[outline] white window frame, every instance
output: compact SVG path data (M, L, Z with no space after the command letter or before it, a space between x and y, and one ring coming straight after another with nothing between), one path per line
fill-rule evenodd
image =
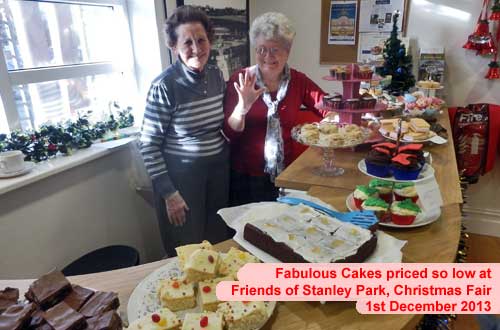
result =
M14 97L13 88L18 85L24 84L28 84L83 77L93 75L117 73L121 73L126 70L132 72L136 76L133 66L133 59L130 60L126 67L116 65L109 61L69 65L54 66L41 68L25 69L12 71L8 71L3 51L0 50L0 94L3 104L5 113L10 131L21 129L21 123ZM68 4L90 5L113 6L115 10L120 10L126 26L128 34L129 44L131 44L130 37L130 30L127 12L127 5L125 0L40 0L37 2L44 2ZM134 56L132 51L131 56Z

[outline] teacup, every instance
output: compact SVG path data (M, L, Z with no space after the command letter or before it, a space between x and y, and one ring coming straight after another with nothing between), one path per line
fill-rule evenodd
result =
M18 150L12 151L0 152L0 172L6 174L19 171L24 169L24 154Z

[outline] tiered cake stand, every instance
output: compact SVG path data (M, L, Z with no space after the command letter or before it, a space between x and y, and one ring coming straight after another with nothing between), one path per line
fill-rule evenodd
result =
M378 76L368 80L358 78L359 67L355 64L350 64L350 73L346 79L339 80L332 76L326 76L322 79L329 81L340 81L343 85L343 99L360 98L359 91L361 82L366 81L376 81L381 79ZM351 123L359 125L361 124L361 118L364 113L378 113L387 109L387 105L379 102L377 102L374 108L369 108L349 109L345 108L336 109L329 107L323 105L323 109L336 112L339 114L339 119L340 123Z
M292 138L296 141L302 144L320 149L322 153L323 165L313 168L313 174L320 176L329 177L333 177L343 175L345 171L344 169L339 167L335 166L335 149L353 148L358 145L363 143L368 138L371 133L369 129L362 128L364 135L363 140L358 141L354 141L349 144L344 144L341 146L325 146L318 144L314 144L308 143L300 138L300 132L301 124L292 129Z

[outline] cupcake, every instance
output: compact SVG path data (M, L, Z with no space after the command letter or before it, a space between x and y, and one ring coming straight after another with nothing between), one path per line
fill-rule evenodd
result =
M333 96L329 95L324 95L322 101L323 99L323 106L326 107L333 107Z
M373 71L370 66L366 65L364 65L359 67L359 71L358 73L359 79L362 79L371 80L373 75Z
M360 105L360 100L357 98L350 98L352 99L347 99L345 102L345 106L347 109L354 110L358 109Z
M423 145L421 144L408 144L398 148L398 153L402 153L415 155L419 163L424 164L426 163L423 150Z
M389 150L379 147L372 147L372 149L367 155L365 159L366 168L369 175L370 174L379 177L388 177L391 175L390 168L391 160L392 156Z
M391 213L391 219L393 223L400 225L409 225L413 223L416 217L421 210L418 206L409 199L405 199L407 200L397 202L393 202L390 209Z
M362 108L372 109L375 107L376 103L376 99L371 96L364 96L363 98L362 96L360 103Z
M380 222L388 222L390 219L390 213L388 212L389 208L389 204L383 200L379 198L374 197L370 197L363 202L361 206L361 209L365 211L373 211Z
M341 95L337 95L332 98L332 108L335 109L341 109L342 107L342 97Z
M396 156L392 158L391 168L395 179L398 180L416 180L422 168L422 164L419 163L416 156L409 154L401 153Z
M353 193L353 197L355 205L358 209L361 209L361 206L364 201L371 197L377 197L377 190L373 188L371 188L365 185L358 185Z
M418 200L418 195L415 186L415 184L411 182L397 182L399 183L395 183L393 189L394 197L396 201L402 201L406 199L411 199L415 204Z
M379 197L383 200L388 203L391 203L393 198L393 182L388 181L379 179L372 179L369 183L369 187L377 189Z
M338 66L335 71L335 76L337 80L345 80L349 78L350 73L348 69L344 66Z
M372 148L378 147L386 149L390 152L391 155L395 155L396 154L397 146L396 144L389 142L384 142L382 143L378 143L373 145Z

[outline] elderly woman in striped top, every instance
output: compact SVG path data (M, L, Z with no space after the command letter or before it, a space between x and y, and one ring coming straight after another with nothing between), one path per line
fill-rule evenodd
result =
M153 81L148 95L141 135L141 151L145 164L153 183L157 215L164 246L168 255L175 255L174 248L180 245L199 242L205 239L215 243L227 238L227 227L216 213L219 209L227 206L229 179L229 159L228 146L221 132L223 125L223 100L225 89L225 83L221 71L215 66L207 64L210 53L213 36L213 28L206 14L199 9L189 6L184 6L176 9L166 22L166 37L168 45L178 56L176 63L169 67Z

